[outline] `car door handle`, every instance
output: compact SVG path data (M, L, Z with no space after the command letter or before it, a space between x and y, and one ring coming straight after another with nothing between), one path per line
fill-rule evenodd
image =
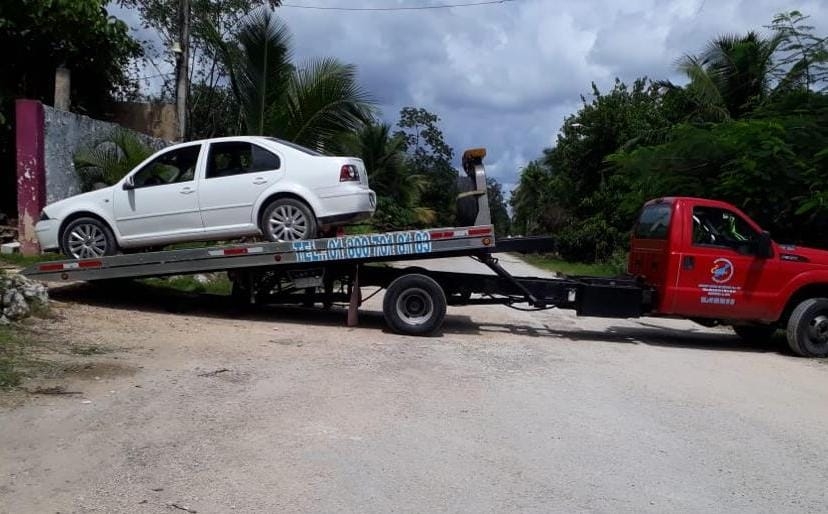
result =
M253 180L253 184L258 185L262 185L267 183L268 182L266 179L259 177L258 177Z
M195 192L195 190L189 187L185 187L180 190L181 195L182 194L191 194Z
M682 260L682 269L687 270L691 270L694 268L695 264L695 260L693 256L684 256Z

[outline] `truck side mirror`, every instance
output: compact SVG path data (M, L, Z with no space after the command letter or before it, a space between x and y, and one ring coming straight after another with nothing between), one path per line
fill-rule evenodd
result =
M124 190L130 190L135 189L134 181L133 176L128 176L123 183L123 186L122 186Z
M760 234L756 244L756 255L761 258L769 258L773 256L773 251L772 240L770 235L768 231L762 231Z

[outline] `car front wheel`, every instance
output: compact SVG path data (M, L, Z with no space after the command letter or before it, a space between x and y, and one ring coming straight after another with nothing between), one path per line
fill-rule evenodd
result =
M62 253L71 259L85 259L112 255L117 252L117 245L112 231L106 224L95 218L87 217L82 217L69 222L60 235L60 245Z
M317 234L317 225L315 217L309 207L301 201L291 198L279 198L270 203L263 211L260 228L267 240L277 242L302 240L315 238Z

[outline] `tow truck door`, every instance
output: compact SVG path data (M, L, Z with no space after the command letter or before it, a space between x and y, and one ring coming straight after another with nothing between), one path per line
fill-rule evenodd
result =
M773 316L770 299L776 293L778 260L756 255L761 230L740 213L721 205L694 205L684 210L684 244L680 245L679 262L672 312L684 316L716 319L771 320Z

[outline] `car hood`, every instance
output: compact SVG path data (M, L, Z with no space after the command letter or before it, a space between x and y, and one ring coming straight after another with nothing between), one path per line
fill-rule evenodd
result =
M780 259L784 261L810 263L822 267L828 267L828 251L813 248L789 245L780 245Z
M43 210L50 218L55 218L59 219L63 217L67 211L75 211L80 209L85 204L100 204L111 200L115 186L110 186L104 188L72 196L47 205Z

